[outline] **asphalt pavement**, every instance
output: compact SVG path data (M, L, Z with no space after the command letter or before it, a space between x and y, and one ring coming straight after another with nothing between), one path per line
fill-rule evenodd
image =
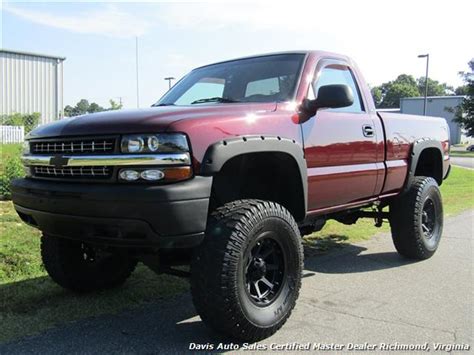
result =
M445 221L444 232L440 247L435 256L428 260L420 262L413 262L400 257L395 251L389 234L383 233L366 242L350 245L321 256L306 257L303 284L297 305L287 324L275 335L259 343L259 347L269 349L274 346L288 347L307 344L335 344L343 346L342 352L347 351L350 344L359 344L367 350L374 343L378 348L382 342L393 347L426 343L432 352L437 344L463 344L473 346L473 247L474 211L469 211ZM49 354L76 353L102 354L109 353L183 353L190 350L190 344L199 344L217 350L220 342L235 350L243 345L229 345L227 340L209 331L203 324L194 309L188 293L178 297L119 314L99 317L75 322L52 329L42 334L0 345L0 354L39 353Z
M474 169L474 158L470 157L450 157L451 163L452 165L457 166L463 167L465 168Z

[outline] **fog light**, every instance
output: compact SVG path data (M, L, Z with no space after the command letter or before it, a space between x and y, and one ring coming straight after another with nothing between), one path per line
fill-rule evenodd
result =
M32 169L29 167L24 167L24 172L27 177L31 177L32 175Z
M163 179L165 175L161 170L145 170L140 173L141 178L150 181L155 181Z
M138 171L128 169L126 170L121 170L119 174L120 178L127 181L135 181L139 179L140 175Z

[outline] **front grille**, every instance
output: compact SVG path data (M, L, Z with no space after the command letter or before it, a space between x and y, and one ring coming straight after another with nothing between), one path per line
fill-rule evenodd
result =
M33 166L33 172L34 176L38 177L51 178L76 178L103 179L107 179L112 176L113 168L106 166L94 166L72 167L63 167L59 168L50 166Z
M80 139L59 140L37 141L32 141L30 147L32 154L59 154L63 153L72 154L105 154L114 152L115 148L115 138L86 138Z

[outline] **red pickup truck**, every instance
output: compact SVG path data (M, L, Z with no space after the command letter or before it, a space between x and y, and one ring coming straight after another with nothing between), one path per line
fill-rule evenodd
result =
M300 51L256 56L222 62L197 68L182 79L151 108L98 113L63 120L37 128L28 136L23 159L28 177L14 181L12 188L14 205L22 220L42 231L42 256L45 268L54 281L66 288L82 292L122 285L140 260L155 271L190 277L194 304L203 321L217 331L247 341L262 339L276 332L288 318L298 297L303 269L303 251L301 236L321 229L328 218L351 225L363 217L373 218L379 227L384 219L389 221L396 250L404 257L422 259L430 258L437 249L442 234L443 214L439 186L449 174L449 132L445 119L377 112L368 87L354 62L346 56L318 51Z

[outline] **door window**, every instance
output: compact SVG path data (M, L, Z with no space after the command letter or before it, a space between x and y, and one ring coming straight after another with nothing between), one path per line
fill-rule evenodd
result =
M354 103L350 106L340 108L330 109L328 110L339 112L344 112L359 113L364 112L363 104L361 99L360 92L358 88L357 84L351 71L347 66L337 65L330 65L322 69L316 83L313 83L314 90L313 95L317 95L317 93L320 87L327 85L341 84L349 86L351 88L354 98Z

